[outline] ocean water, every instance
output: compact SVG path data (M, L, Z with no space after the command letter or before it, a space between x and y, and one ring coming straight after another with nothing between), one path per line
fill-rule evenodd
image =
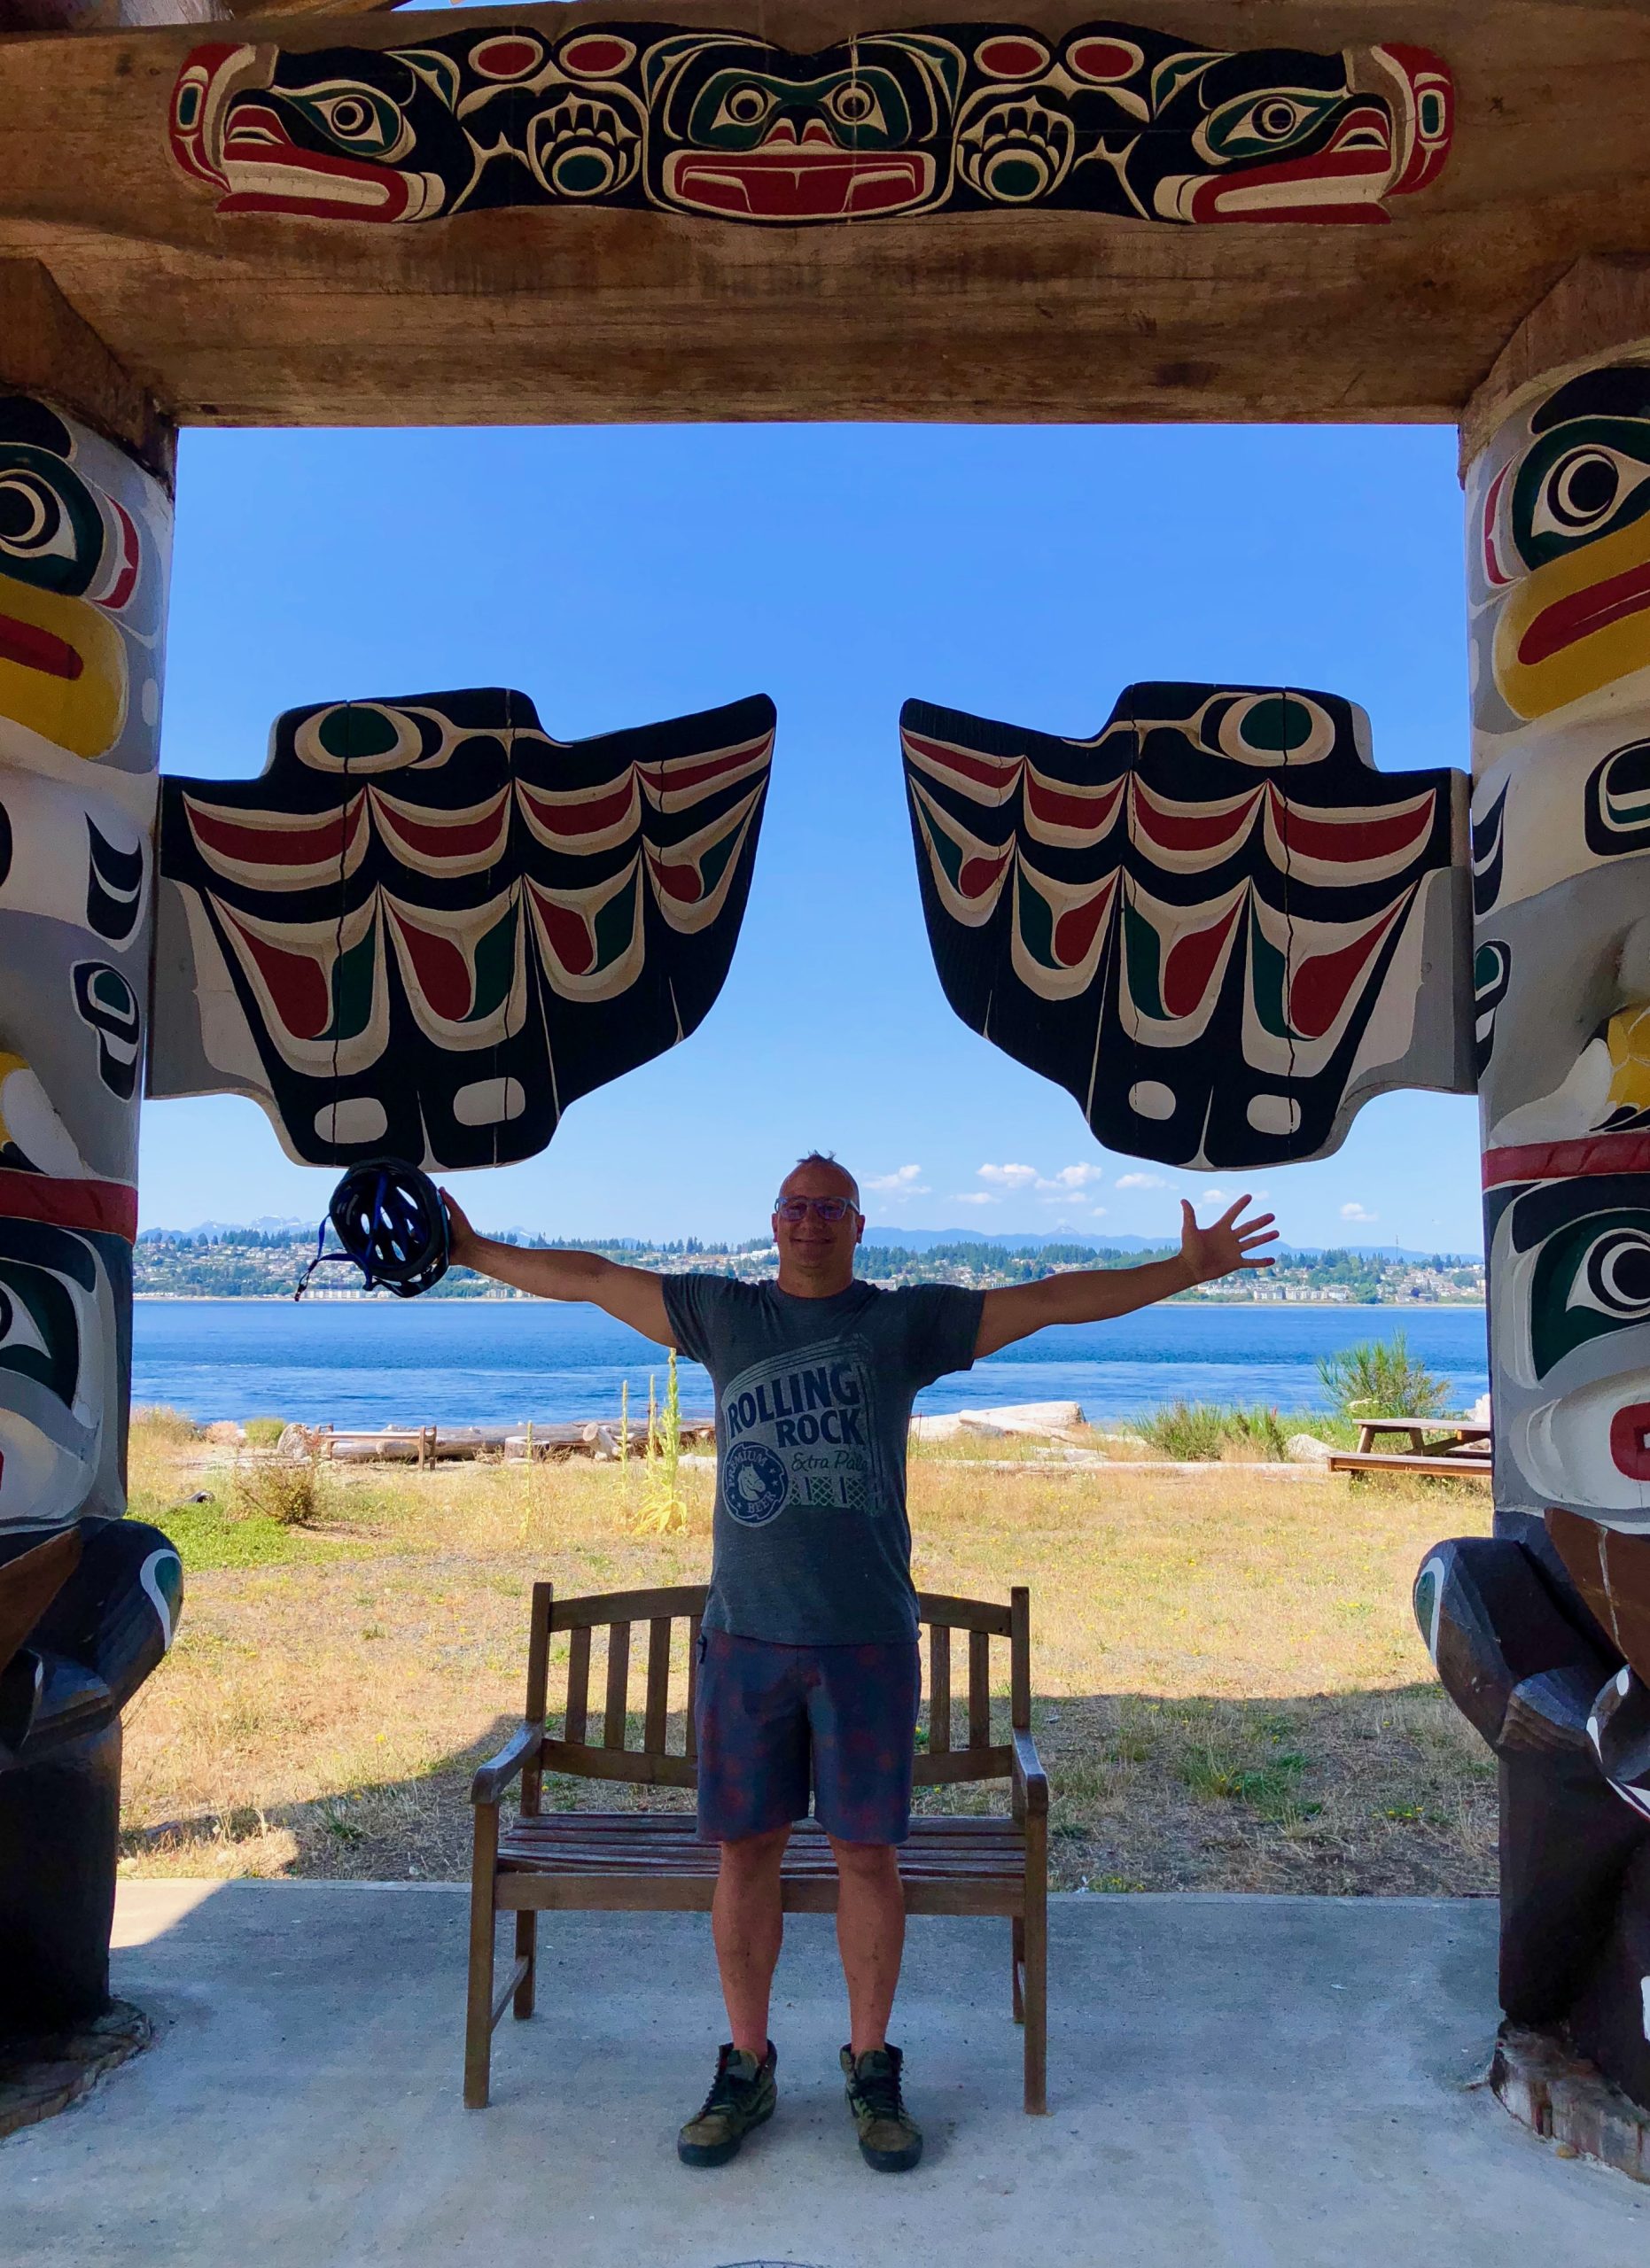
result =
M591 1307L524 1301L304 1302L140 1300L135 1306L133 1401L175 1405L200 1422L266 1415L353 1428L432 1422L487 1425L618 1418L622 1381L628 1380L633 1418L645 1410L650 1375L664 1393L665 1352ZM1116 1420L1177 1400L1269 1403L1288 1411L1325 1406L1316 1366L1319 1355L1404 1331L1413 1354L1449 1381L1452 1409L1466 1410L1488 1386L1484 1310L1477 1308L1169 1305L1106 1324L1048 1330L925 1390L916 1407L923 1412L1055 1399L1078 1401L1090 1420ZM686 1362L679 1371L683 1413L709 1414L713 1404L707 1375Z

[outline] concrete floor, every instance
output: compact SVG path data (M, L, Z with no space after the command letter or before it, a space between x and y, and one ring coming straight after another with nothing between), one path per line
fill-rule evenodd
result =
M728 2263L792 2262L820 2268L1640 2268L1650 2252L1650 2192L1533 2140L1472 2078L1493 2033L1493 1907L1483 1902L1180 1896L1061 1898L1054 1919L1053 2116L1029 2121L1019 2111L1018 2035L1007 2016L1007 1924L917 1922L898 2024L928 2154L915 2175L873 2176L856 2157L835 2063L844 2021L828 1922L792 1922L775 2016L782 2100L777 2118L720 2172L687 2173L673 2159L673 2131L701 2095L721 2025L704 1923L689 1917L546 1917L539 2016L498 2032L493 2108L467 2114L458 2090L466 1898L448 1885L152 1884L122 1889L115 1984L160 2020L160 2045L109 2078L90 2102L0 2146L0 2259L46 2268L120 2263L271 2268L472 2263L486 2268L713 2268Z

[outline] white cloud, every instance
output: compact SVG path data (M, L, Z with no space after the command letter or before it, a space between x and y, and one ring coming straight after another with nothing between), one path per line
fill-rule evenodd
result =
M1039 1177L1036 1168L1026 1164L1007 1163L1000 1165L988 1163L977 1169L977 1177L996 1189L1020 1191L1038 1182Z
M1151 1173L1132 1171L1120 1177L1116 1185L1119 1191L1156 1189L1166 1185L1163 1177Z
M949 1201L977 1206L989 1205L999 1201L998 1198L991 1192L956 1192Z
M865 1184L866 1190L902 1196L930 1193L928 1185L920 1184L919 1177L922 1169L919 1164L907 1164L888 1174L871 1177Z
M1343 1204L1340 1208L1340 1218L1350 1222L1369 1223L1378 1221L1379 1215L1366 1208L1361 1202L1354 1200Z
M1225 1205L1233 1201L1227 1192L1218 1187L1210 1185L1203 1190L1199 1201L1204 1203Z
M1087 1163L1065 1166L1061 1169L1050 1178L1038 1177L1036 1186L1039 1192L1051 1192L1056 1197L1078 1192L1087 1185L1102 1178L1101 1169Z

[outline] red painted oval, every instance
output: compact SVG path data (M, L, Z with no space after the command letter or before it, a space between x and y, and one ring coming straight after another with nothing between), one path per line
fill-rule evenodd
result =
M1140 68L1143 61L1142 50L1131 43L1107 38L1086 38L1074 41L1066 50L1065 61L1073 73L1094 83L1111 84L1128 79Z
M1025 37L1001 35L985 40L975 52L975 60L979 68L992 77L1021 79L1035 75L1048 66L1049 52L1039 43Z
M516 35L486 41L471 52L471 65L486 77L502 80L519 77L536 67L543 52L537 41Z
M607 76L623 68L633 58L634 51L632 43L604 34L575 37L564 43L557 58L564 68L579 75Z

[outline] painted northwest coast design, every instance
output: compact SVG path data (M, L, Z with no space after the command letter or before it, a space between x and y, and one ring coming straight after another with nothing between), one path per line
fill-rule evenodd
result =
M525 19L387 49L287 50L270 43L209 43L191 51L174 88L170 142L178 164L216 191L222 214L276 213L354 223L429 221L466 211L556 204L634 207L757 223L822 223L897 215L1051 208L1173 223L1250 221L1381 222L1386 200L1425 189L1447 160L1454 96L1448 66L1424 49L1392 43L1324 54L1289 50L1223 50L1132 24L1090 22L1055 40L1016 25L950 25L868 34L812 54L789 52L746 34L641 21L586 22L563 34Z
M1178 1165L1232 1168L1309 1158L1334 1149L1363 1102L1395 1086L1470 1086L1457 997L1466 983L1465 882L1454 850L1464 831L1464 779L1451 771L1381 775L1369 766L1367 718L1350 703L1324 693L1144 683L1127 688L1094 740L1070 741L911 701L901 714L905 766L929 936L947 998L967 1024L1074 1094L1096 1137L1111 1147Z
M1415 1605L1442 1681L1501 1760L1502 2003L1514 2023L1567 2027L1577 2047L1642 2104L1650 2104L1640 1950L1650 1936L1650 361L1624 357L1530 389L1468 471L1467 504L1474 702L1475 1001L1488 1259L1497 1534L1442 1543L1421 1569Z
M712 1005L729 965L749 885L772 752L774 707L761 696L697 715L569 744L550 738L525 694L487 689L300 708L278 718L264 776L245 784L170 778L164 782L160 854L161 885L151 1094L242 1091L263 1105L291 1156L331 1165L388 1153L435 1171L516 1161L544 1147L568 1103L685 1038Z
M0 1540L124 1511L124 1434L130 1336L130 1246L136 1232L137 1084L151 942L151 886L170 506L160 484L112 445L39 400L0 396L0 966L5 972L0 992Z
M1650 1533L1650 363L1623 360L1575 375L1511 417L1474 466L1468 482L1470 597L1475 669L1473 835L1487 1247L1490 1257L1498 1507L1531 1517L1560 1505L1623 1529Z

